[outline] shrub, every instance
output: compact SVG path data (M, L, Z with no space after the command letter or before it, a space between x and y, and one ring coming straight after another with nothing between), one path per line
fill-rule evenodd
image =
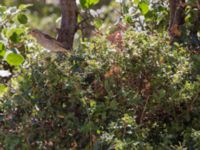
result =
M199 130L199 96L200 80L198 64L200 59L199 55L193 55L183 49L177 45L173 49L169 45L169 40L165 36L155 35L150 35L145 32L135 32L132 28L128 28L121 36L123 37L123 47L120 51L116 42L108 42L104 36L96 36L89 42L83 43L81 49L75 51L69 56L52 55L45 52L30 58L29 67L26 72L13 81L17 85L1 99L4 102L0 106L4 113L0 129L0 143L7 149L71 149L161 149L175 149L179 147L188 147L198 148Z

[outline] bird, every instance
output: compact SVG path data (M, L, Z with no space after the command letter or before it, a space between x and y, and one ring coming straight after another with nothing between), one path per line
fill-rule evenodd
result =
M37 43L38 43L43 47L51 52L65 52L63 53L70 52L66 49L65 49L63 44L59 42L55 39L49 35L37 29L31 29L29 33L30 35L36 39Z

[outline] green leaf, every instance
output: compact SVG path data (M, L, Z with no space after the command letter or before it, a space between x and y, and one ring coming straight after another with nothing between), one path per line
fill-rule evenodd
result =
M21 65L24 61L24 59L22 55L14 53L11 53L7 55L6 60L8 63L9 64L13 66L17 66Z
M134 4L138 5L140 0L133 0Z
M1 6L0 4L0 12L3 13L6 11L6 7L5 6Z
M149 10L149 6L148 3L144 2L140 2L139 5L139 9L140 7L141 12L143 15L147 14Z
M94 21L94 24L97 29L99 29L102 25L103 24L102 20L98 19Z
M6 91L7 93L8 87L3 84L0 84L0 96L4 96L3 95Z
M26 24L28 21L28 20L27 16L23 14L19 14L17 17L18 21L22 24Z
M19 10L24 10L28 8L29 7L33 6L33 4L22 4L19 6Z
M7 30L6 37L10 39L12 42L16 43L20 42L21 38L20 40L20 36L24 33L24 30L20 28L13 28L15 29Z
M127 23L131 23L132 21L132 17L130 16L125 16L125 20Z
M12 35L11 37L10 35L10 40L15 43L16 43L20 42L20 38L19 37L16 33L15 31Z
M12 36L13 33L17 33L15 34L20 35L25 31L23 29L19 28L14 28L10 30L6 30L5 33L6 31L6 35L8 38Z
M101 0L80 0L80 3L83 8L87 9L93 6L99 2Z
M5 55L6 49L5 45L1 42L0 43L0 56L4 57L3 56Z

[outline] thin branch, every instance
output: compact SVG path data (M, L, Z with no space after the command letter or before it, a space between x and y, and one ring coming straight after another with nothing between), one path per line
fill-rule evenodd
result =
M142 124L144 116L147 106L149 102L150 96L147 97L147 98L144 106L140 117L139 124Z

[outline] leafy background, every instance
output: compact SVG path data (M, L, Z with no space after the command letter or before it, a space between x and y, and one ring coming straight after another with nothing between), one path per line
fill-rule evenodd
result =
M171 46L167 31L169 14L165 1L153 1L141 0L112 2L101 10L95 10L94 6L99 0L81 0L79 8L82 12L88 13L93 18L89 21L95 29L90 38L82 38L82 32L77 32L74 49L68 57L50 53L38 45L28 33L30 29L36 27L48 32L54 37L58 24L60 14L58 6L35 1L33 5L23 5L21 1L2 1L0 7L0 79L0 147L7 150L22 149L112 149L121 150L125 149L148 150L158 149L159 150L200 149L199 103L200 97L200 55L189 50L178 42ZM186 17L186 25L182 28L187 32L192 26L191 8ZM186 43L191 43L186 33L183 37ZM84 18L79 16L80 20Z

